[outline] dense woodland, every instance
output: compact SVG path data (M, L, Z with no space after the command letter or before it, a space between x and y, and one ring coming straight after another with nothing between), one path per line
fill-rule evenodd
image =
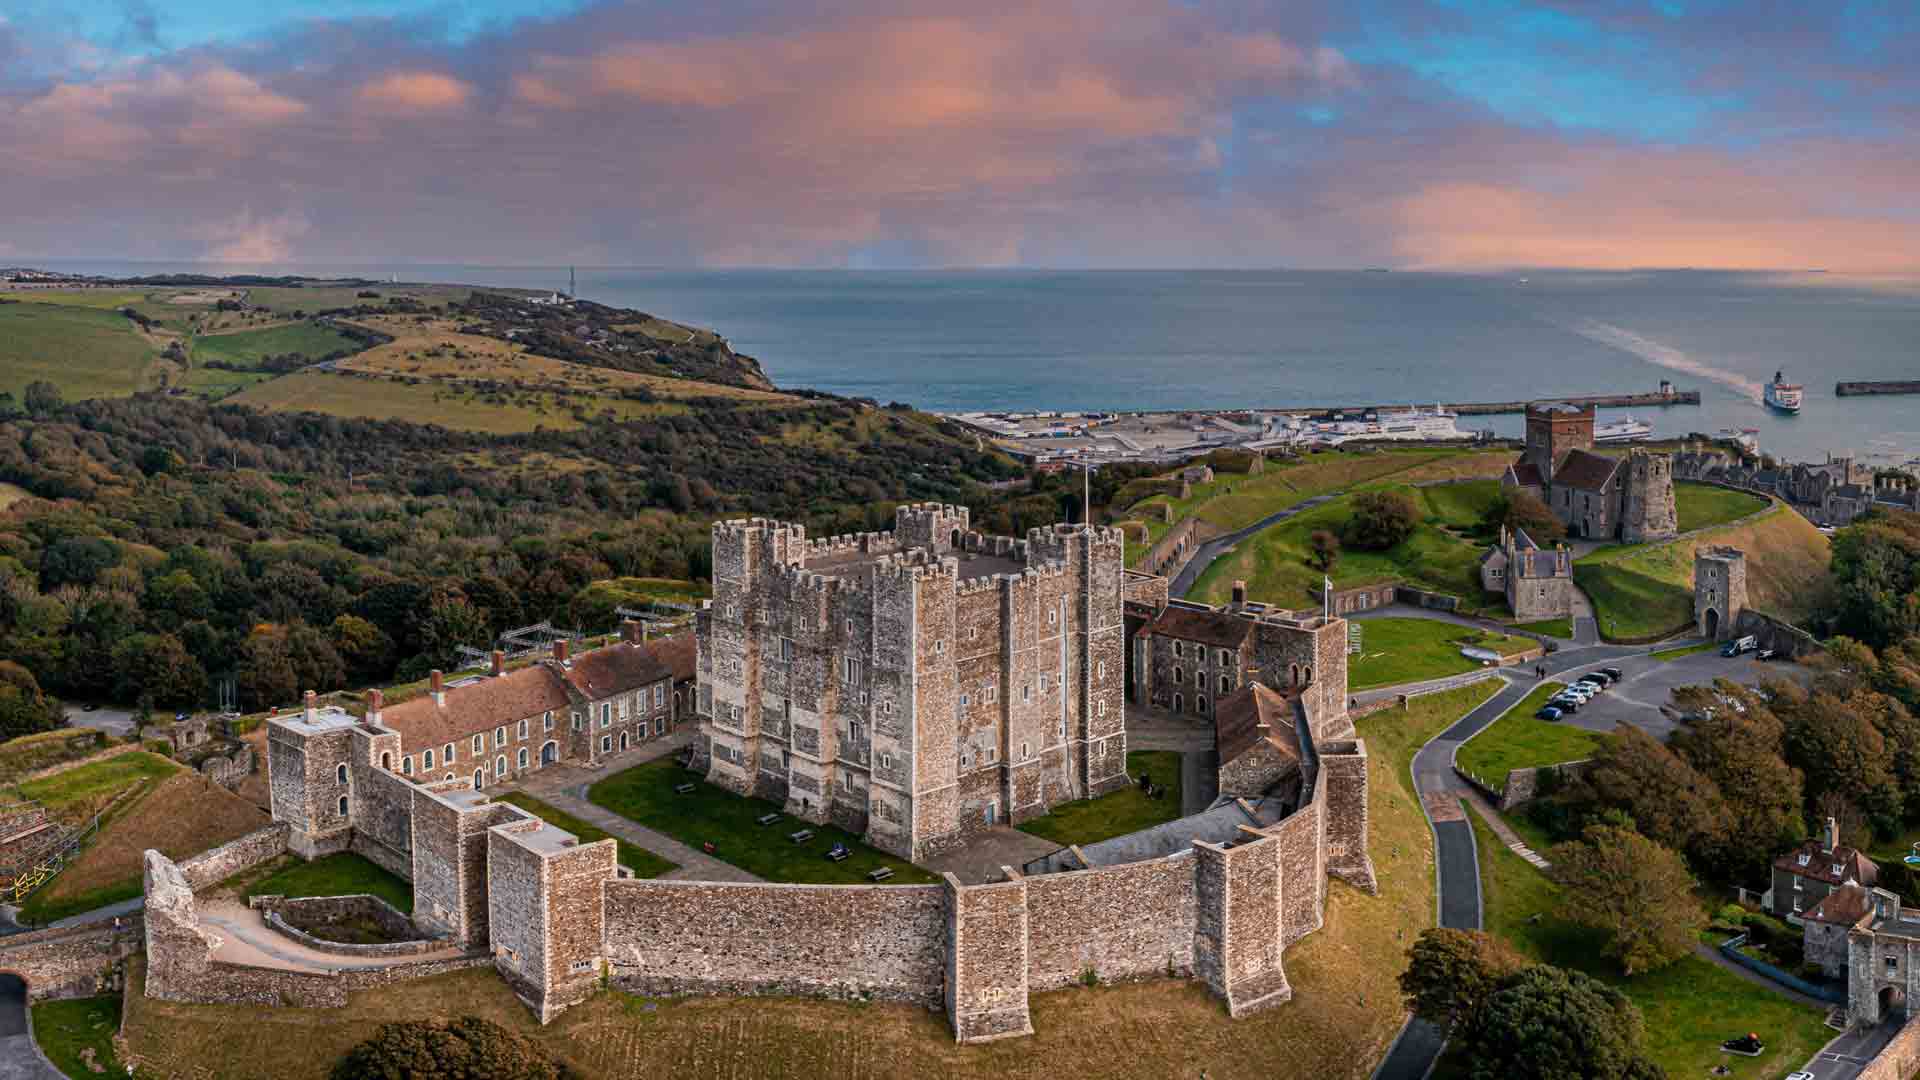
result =
M500 629L543 619L593 632L607 605L588 601L589 583L622 576L698 580L709 576L708 525L718 516L767 515L802 521L818 534L889 527L896 501L994 499L980 484L1018 476L1018 467L923 414L829 399L776 408L715 399L682 416L506 437L454 432L434 426L273 413L157 395L66 404L38 394L25 412L0 421L0 478L31 494L0 515L0 651L21 669L0 672L0 736L36 729L50 720L43 695L171 708L204 704L212 678L233 675L246 709L290 702L298 692L411 678L453 663L457 645L485 646ZM1059 495L1010 492L996 519L1021 528L1057 518Z

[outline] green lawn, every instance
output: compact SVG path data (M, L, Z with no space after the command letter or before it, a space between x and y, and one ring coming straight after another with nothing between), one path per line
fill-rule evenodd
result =
M124 1074L114 1050L113 1039L120 1026L122 1001L119 993L94 997L42 1002L31 1007L31 1019L34 1040L45 1055L66 1076L77 1079Z
M676 869L676 864L653 853L609 834L561 809L521 792L511 792L499 797L497 801L507 802L533 813L547 822L573 834L583 843L592 843L607 839L615 839L618 849L617 860L641 878L655 878Z
M1648 655L1653 659L1665 662L1714 649L1717 643L1706 642L1689 646L1655 651Z
M1533 716L1565 683L1549 681L1537 686L1523 701L1461 747L1456 756L1457 765L1495 787L1502 787L1510 770L1556 764L1590 758L1606 737L1598 733L1561 722L1539 720Z
M128 319L114 311L91 307L70 307L44 303L0 303L0 392L10 392L19 401L27 384L38 380L54 383L67 400L128 395L147 387L148 372L158 351L140 336Z
M409 883L358 854L343 852L307 862L295 859L248 883L244 892L244 899L259 895L279 895L289 897L318 897L369 894L379 897L403 913L411 913L413 904L413 890Z
M1574 564L1574 581L1591 599L1602 635L1615 640L1650 640L1682 630L1693 623L1692 592L1677 585L1665 564L1670 559L1666 548L1635 545L1606 548Z
M165 778L179 771L181 766L167 759L146 751L133 751L19 785L17 789L22 796L39 802L53 813L107 798L133 783L143 780Z
M1492 650L1507 656L1535 647L1533 640L1508 635L1488 634L1449 621L1415 618L1360 618L1356 621L1362 632L1362 654L1349 659L1348 677L1350 690L1361 690L1445 677L1478 669L1483 663L1461 655L1460 649L1467 644Z
M1513 629L1531 632L1562 639L1571 639L1573 635L1572 619L1568 618L1553 619L1513 624Z
M193 359L200 364L213 361L250 366L268 356L296 353L316 361L332 353L358 351L362 346L356 340L328 326L304 321L261 329L198 336L193 343Z
M1750 983L1698 956L1690 956L1661 971L1623 978L1616 963L1601 956L1602 936L1557 918L1560 887L1505 847L1475 814L1469 813L1477 837L1486 929L1536 960L1583 971L1619 989L1638 1005L1646 1021L1646 1047L1671 1078L1702 1077L1714 1066L1725 1065L1733 1078L1778 1077L1802 1064L1835 1033L1824 1026L1824 1010L1799 1005L1761 986ZM1750 1031L1759 1033L1770 1049L1755 1060L1720 1052L1718 1042Z
M908 862L870 848L857 837L834 826L809 824L786 815L782 807L765 800L741 797L706 782L700 774L683 769L673 758L663 758L621 772L590 787L588 797L592 803L699 849L705 843L715 844L714 856L771 882L864 885L868 872L884 865L894 870L893 884L931 883L939 879ZM823 857L835 841L845 844L853 854L837 864ZM789 841L788 835L803 828L813 830L814 837L801 845ZM758 825L757 818L769 813L780 813L780 820L769 826ZM692 782L695 791L684 795L675 792L675 786Z
M1674 488L1679 530L1683 532L1730 522L1759 511L1767 506L1767 500L1757 495L1692 482L1675 481Z
M1440 523L1461 531L1472 532L1479 530L1489 510L1500 497L1499 480L1483 479L1431 485L1417 489L1428 513L1440 519Z
M1101 797L1062 804L1044 815L1019 824L1018 829L1063 845L1084 845L1146 829L1181 816L1181 754L1173 751L1128 752L1127 773L1136 781L1145 772L1156 786L1166 788L1160 799L1149 799L1136 783Z
M1342 496L1258 534L1215 561L1199 579L1189 596L1212 604L1227 601L1233 580L1246 580L1251 598L1290 608L1318 607L1313 593L1322 584L1323 572L1308 561L1309 539L1313 532L1324 529L1338 534L1350 515L1349 497ZM1462 611L1474 612L1492 605L1504 608L1503 601L1484 591L1479 575L1480 545L1423 520L1405 541L1384 551L1343 550L1330 574L1337 590L1398 579L1459 597Z
M1453 723L1461 719L1499 692L1502 684L1497 680L1482 680L1456 689L1411 697L1408 706L1372 714L1361 721L1369 755L1377 763L1370 767L1389 769L1417 804L1418 796L1412 792L1409 770L1412 759L1421 747Z

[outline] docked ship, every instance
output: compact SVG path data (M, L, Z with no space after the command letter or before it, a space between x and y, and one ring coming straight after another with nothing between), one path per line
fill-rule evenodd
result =
M1299 441L1336 445L1357 441L1431 441L1467 439L1473 437L1456 426L1457 414L1438 406L1431 410L1410 409L1403 411L1368 410L1360 413L1331 413L1309 418L1296 429Z
M1764 401L1767 406L1786 413L1798 413L1802 408L1803 389L1801 385L1787 383L1784 379L1783 372L1777 371L1774 380L1765 388Z
M1652 435L1653 429L1651 425L1628 415L1604 424L1597 425L1594 430L1594 442L1600 444L1632 442L1646 440Z

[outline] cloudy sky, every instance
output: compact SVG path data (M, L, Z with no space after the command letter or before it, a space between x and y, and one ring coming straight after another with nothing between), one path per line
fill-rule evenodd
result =
M1686 266L1911 270L1920 256L1920 3L1778 0L676 0L0 0L0 261L38 256L735 266L1349 267Z

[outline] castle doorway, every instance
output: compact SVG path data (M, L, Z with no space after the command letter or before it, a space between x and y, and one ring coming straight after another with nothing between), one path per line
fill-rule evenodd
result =
M542 766L554 764L557 760L557 742L549 741L542 747L541 754L541 762Z
M1897 986L1885 986L1878 993L1879 1014L1883 1021L1896 1013L1905 1018L1907 1012L1904 992Z
M1703 623L1704 634L1709 640L1717 639L1720 619L1719 613L1714 608L1708 608L1704 614Z
M624 752L628 749L629 741L628 733L622 732L619 739L620 750Z
M0 1038L25 1034L28 1028L27 991L26 983L21 977L11 974L0 974Z

